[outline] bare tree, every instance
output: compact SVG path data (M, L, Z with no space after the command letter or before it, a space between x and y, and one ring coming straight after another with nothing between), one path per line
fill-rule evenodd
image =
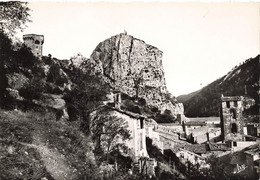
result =
M102 112L97 114L92 121L92 125L91 127L93 135L93 139L95 140L96 144L96 150L100 152L103 152L107 160L109 156L109 155L113 150L118 149L122 149L126 148L124 143L123 142L128 139L130 139L130 132L127 128L128 126L127 122L123 119L119 117L113 115L109 115L108 111L107 111Z

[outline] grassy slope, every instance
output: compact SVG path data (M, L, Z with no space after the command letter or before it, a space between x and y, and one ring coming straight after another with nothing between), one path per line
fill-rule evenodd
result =
M67 123L53 121L54 117L50 114L46 113L46 114L32 112L8 111L0 110L0 179L39 179L45 177L49 179L81 179L91 174L94 166L95 166L93 154L91 152L91 148L92 146L90 140L71 125Z

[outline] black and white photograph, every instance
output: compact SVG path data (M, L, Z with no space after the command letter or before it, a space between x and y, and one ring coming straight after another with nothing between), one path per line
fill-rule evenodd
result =
M7 1L0 0L0 180L260 180L260 2L256 1L156 0L49 0Z

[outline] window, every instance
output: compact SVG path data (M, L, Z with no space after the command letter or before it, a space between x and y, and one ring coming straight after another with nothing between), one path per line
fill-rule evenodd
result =
M144 118L140 119L140 128L143 129L144 127L144 119L142 119Z
M195 156L195 161L198 161L198 158L199 157Z
M237 114L236 109L230 109L230 113L231 113L233 119L237 119Z
M142 133L140 133L140 138L139 136L140 140L140 149L143 149L143 144Z
M232 123L231 128L231 132L233 133L237 133L237 125L234 123Z
M184 153L180 153L180 157L183 158L184 158Z
M230 102L228 100L226 103L227 108L230 108Z
M40 44L40 41L36 40L35 43L36 44Z
M237 142L234 141L233 144L234 148L235 147L237 146Z
M234 101L234 107L238 107L238 102L236 101Z

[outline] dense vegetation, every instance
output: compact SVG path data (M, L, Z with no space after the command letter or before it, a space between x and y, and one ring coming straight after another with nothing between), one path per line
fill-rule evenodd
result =
M245 95L245 87L247 92L247 95L251 97L255 100L256 104L247 111L248 114L258 114L258 109L257 105L259 102L259 98L257 93L259 90L259 55L254 58L251 58L247 60L240 65L234 68L226 75L213 82L202 89L187 95L182 95L176 99L184 104L185 115L189 117L196 117L219 116L220 100L221 95L228 96L238 96Z

